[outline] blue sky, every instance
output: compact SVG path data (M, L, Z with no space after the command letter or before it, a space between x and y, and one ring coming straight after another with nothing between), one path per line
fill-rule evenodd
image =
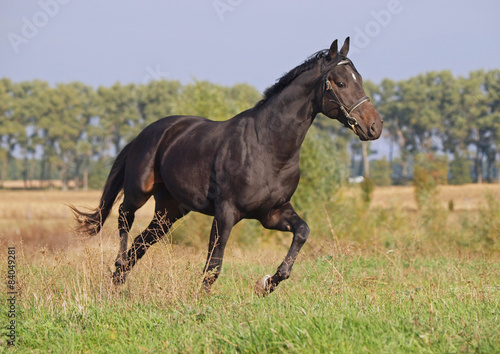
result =
M195 78L227 85L244 82L251 84L261 91L313 53L329 46L334 39L350 36L353 49L350 56L365 79L377 82L384 78L404 79L427 71L449 69L456 75L466 75L470 70L500 68L500 1L376 0L352 1L310 0L231 0L183 1L151 0L147 1L115 0L104 1L88 0L0 0L0 77L7 77L15 81L41 79L53 83L77 80L95 86L112 84L117 81L140 83L160 78L190 82Z

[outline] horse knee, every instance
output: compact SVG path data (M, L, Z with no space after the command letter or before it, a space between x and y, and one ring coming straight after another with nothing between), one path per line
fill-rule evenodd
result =
M304 244L307 240L310 232L310 230L307 224L303 221L302 221L295 230L294 235L294 236L296 239L300 244Z

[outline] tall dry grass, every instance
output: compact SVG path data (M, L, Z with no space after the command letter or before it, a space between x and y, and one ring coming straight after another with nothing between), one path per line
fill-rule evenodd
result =
M124 286L111 286L111 274L118 249L117 214L113 213L104 229L95 237L80 237L71 229L75 225L66 203L94 207L100 193L31 191L25 192L0 191L0 249L16 245L18 303L18 347L21 351L96 352L164 351L169 352L276 352L285 351L310 352L359 351L361 347L374 352L433 352L466 351L491 352L499 348L498 280L500 275L500 200L497 186L466 186L462 189L444 186L440 190L440 202L417 209L412 188L376 188L370 205L363 201L357 188L346 190L304 217L309 222L312 232L298 259L291 277L266 299L257 298L253 290L254 281L266 274L272 274L283 259L291 240L291 234L264 230L258 223L246 222L236 227L227 249L221 276L208 297L201 289L211 218L192 214L175 224L174 230L151 248L134 268ZM147 225L153 214L152 204L148 204L138 215L131 234L137 234ZM0 275L6 270L6 257L0 257ZM448 209L449 197L455 198L453 211ZM6 295L6 284L1 282L0 293ZM0 351L6 343L0 335Z
M460 186L439 186L437 199L439 202L430 209L418 211L413 187L375 187L372 199L367 210L366 203L361 203L361 193L358 187L343 189L337 197L330 203L317 207L313 213L307 213L303 216L311 226L312 232L308 244L337 237L341 239L368 242L372 240L385 242L381 238L403 239L413 231L424 226L423 232L432 235L440 233L450 235L454 233L474 233L479 219L488 210L494 209L494 200L500 200L500 185L471 185ZM73 229L76 225L67 204L71 204L81 207L95 207L98 203L100 192L63 191L16 191L0 190L0 240L5 243L16 244L22 242L27 251L44 247L50 250L62 250L74 245L78 238ZM244 221L234 228L230 242L246 247L265 245L289 245L289 234L266 230L256 221ZM212 218L196 214L190 214L176 225L176 231L170 237L174 244L181 244L205 251ZM148 225L153 215L154 205L152 199L136 213L136 220L131 231L132 239ZM117 242L117 214L116 207L104 226L104 237L112 243ZM450 202L454 210L449 210ZM327 219L333 224L329 227ZM331 233L332 227L335 235ZM494 212L491 218L495 218Z

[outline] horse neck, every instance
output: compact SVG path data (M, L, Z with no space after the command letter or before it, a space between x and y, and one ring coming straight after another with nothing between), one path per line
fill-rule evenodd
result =
M284 160L290 159L299 154L301 146L305 138L306 134L319 110L316 103L317 92L314 88L318 86L316 75L313 79L311 73L303 73L285 88L275 97L273 97L261 107L256 116L258 124L258 130L259 140L268 146L268 151L274 151L279 159Z

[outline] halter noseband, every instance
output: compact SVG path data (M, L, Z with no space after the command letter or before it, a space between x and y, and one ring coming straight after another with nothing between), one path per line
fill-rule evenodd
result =
M346 119L346 123L343 124L347 127L350 127L356 133L355 126L359 125L355 117L352 117L350 114L358 107L365 102L369 102L370 98L367 96L365 96L356 101L353 105L349 106L345 105L338 97L330 81L326 78L325 95L328 90L332 93L334 99L329 99L329 102L332 102L338 104L340 109L344 115ZM336 64L336 66L347 64L351 64L350 60L343 60Z

